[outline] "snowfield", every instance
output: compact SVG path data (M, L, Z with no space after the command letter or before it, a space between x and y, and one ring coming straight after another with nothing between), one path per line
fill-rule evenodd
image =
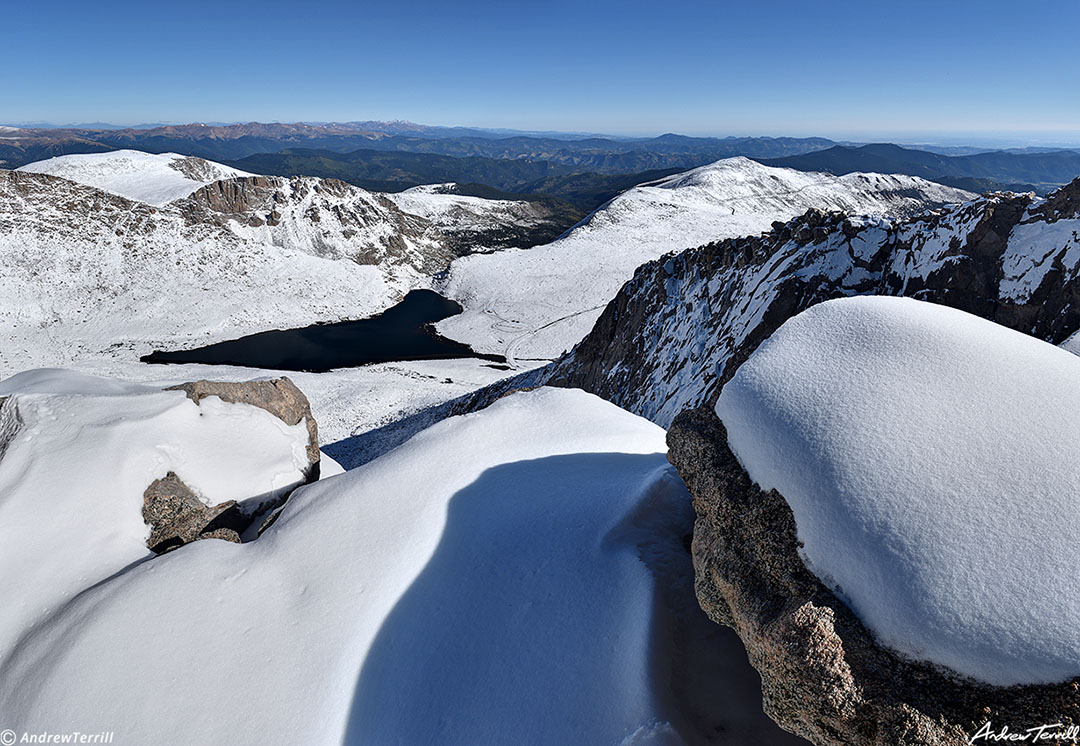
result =
M174 153L154 154L133 150L119 150L114 152L60 156L22 166L19 171L47 174L60 177L134 200L160 206L189 195L207 184L223 179L239 176L251 176L246 172L201 158L184 156Z
M551 360L570 348L589 332L602 310L640 265L668 253L723 239L768 231L774 221L786 221L812 208L890 215L908 214L934 204L961 202L975 195L910 176L853 173L842 177L769 167L738 156L625 191L560 240L546 246L465 257L452 263L441 292L461 302L466 313L438 323L440 332L480 350L520 361Z
M138 563L141 521L128 486L152 479L172 452L146 430L169 420L181 431L208 435L200 449L214 444L211 423L187 423L184 396L65 376L57 383L36 378L8 381L4 390L60 391L16 395L25 421L0 464L6 583L16 582L26 604L5 614L0 666L0 710L13 730L114 730L120 743L372 743L677 744L664 666L655 666L650 652L670 644L676 611L660 590L688 580L681 543L693 517L687 492L666 461L662 429L581 391L545 389L514 395L479 413L448 419L371 464L297 490L276 523L256 541L240 545L207 539ZM10 493L28 462L39 476ZM87 442L51 460L65 437ZM125 453L120 470L104 453Z
M1080 359L1062 349L956 310L908 299L860 296L818 304L787 322L753 354L724 388L715 409L727 429L730 447L761 488L779 490L793 509L807 566L842 596L882 643L911 658L928 661L995 686L1060 682L1080 675L1080 557L1074 547L1080 531L1080 443Z

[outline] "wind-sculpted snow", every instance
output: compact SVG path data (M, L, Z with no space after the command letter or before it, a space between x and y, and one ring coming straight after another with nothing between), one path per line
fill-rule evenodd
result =
M1080 531L1080 437L1075 418L1080 409L1080 359L1055 346L954 309L904 298L868 297L836 300L814 306L790 320L761 345L724 387L716 406L731 448L750 477L764 490L776 489L793 509L806 566L844 599L882 643L913 659L930 662L996 686L1060 682L1080 676L1080 558L1075 551L1075 537Z
M544 381L587 389L666 427L681 410L713 400L722 384L755 347L787 319L817 302L845 296L870 294L903 295L959 308L1057 344L1080 329L1080 255L1073 232L1080 212L1065 196L1080 193L1080 180L1044 201L1029 195L992 195L905 219L861 218L812 211L761 237L730 239L659 259L642 266L603 313L596 326L574 351L537 377Z
M183 156L174 153L154 154L131 150L120 150L104 153L64 155L25 165L16 170L57 176L137 201L159 206L188 195L206 184L222 179L250 175L240 170L200 158Z
M774 221L788 220L810 208L898 216L973 197L968 193L909 176L853 174L841 177L767 167L742 157L728 159L627 191L610 202L565 237L549 245L533 249L467 257L452 263L443 291L466 306L465 314L439 323L440 332L479 349L522 360L553 359L587 335L603 309L640 265L667 253L726 238L756 234L768 230Z
M510 396L485 411L441 422L379 460L295 491L275 524L250 544L202 541L131 567L57 605L15 645L0 645L0 713L14 730L114 730L117 744L267 743L556 744L680 743L678 729L734 732L753 744L776 736L755 718L756 703L720 722L689 723L694 702L672 696L701 656L716 648L716 633L706 621L698 648L688 649L689 620L701 615L692 602L691 570L682 542L693 518L688 495L666 460L663 430L585 393L547 389ZM132 393L116 398L117 407L164 405L197 409L180 394ZM6 531L49 535L37 511L5 520ZM710 707L722 709L728 684L722 679L708 687ZM56 484L85 482L61 463L52 476ZM85 528L103 542L108 535L92 523Z
M151 532L143 519L143 493L151 483L172 471L209 506L229 501L261 500L284 493L306 480L308 432L303 422L290 427L265 409L209 397L197 404L181 391L168 391L60 370L35 370L0 381L0 454L0 595L9 600L0 621L0 655L9 656L21 636L77 594L151 556L145 541Z

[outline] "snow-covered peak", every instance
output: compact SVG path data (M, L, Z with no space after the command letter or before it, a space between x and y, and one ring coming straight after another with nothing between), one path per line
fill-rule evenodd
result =
M1060 682L1080 675L1080 561L1074 543L1080 528L1080 437L1075 420L1080 408L1080 359L1057 347L961 311L909 299L861 296L822 303L791 319L757 350L724 388L715 409L727 429L729 444L754 481L783 495L793 510L808 567L838 592L881 642L914 659L932 662L994 685Z
M134 200L160 206L189 195L205 185L221 179L251 175L239 170L201 158L184 156L174 153L154 154L133 150L121 150L104 153L65 155L25 165L16 170L58 176Z
M770 229L773 221L786 221L811 209L843 211L850 214L907 215L930 207L973 199L973 194L914 177L856 173L841 177L766 166L744 157L734 157L636 187L617 196L559 241L523 252L501 252L495 255L467 257L452 263L444 291L464 304L466 313L440 323L440 332L480 349L519 359L553 359L583 338L606 305L640 265L666 254L728 238L759 234Z
M970 192L945 186L916 177L867 173L853 173L842 176L767 166L739 155L633 188L614 200L608 208L597 213L593 220L605 220L614 217L625 218L630 216L618 209L624 201L640 211L642 205L657 206L668 203L691 208L717 211L744 222L746 234L767 229L772 222L764 223L760 217L786 206L801 211L811 208L859 213L900 214L923 209L928 202L945 203L963 202L974 197Z

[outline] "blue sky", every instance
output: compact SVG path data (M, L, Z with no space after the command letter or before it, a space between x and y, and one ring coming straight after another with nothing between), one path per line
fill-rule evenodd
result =
M396 2L119 2L11 3L5 10L4 63L0 65L0 121L113 122L409 120L437 124L642 134L671 131L699 135L752 134L943 140L1017 136L1035 142L1080 141L1080 77L1073 51L1080 20L1080 2L949 2L617 2Z

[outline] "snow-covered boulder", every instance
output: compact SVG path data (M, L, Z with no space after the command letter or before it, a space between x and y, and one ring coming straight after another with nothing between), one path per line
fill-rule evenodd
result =
M4 726L17 731L114 730L117 744L461 744L682 744L722 731L755 743L776 743L776 733L758 711L755 685L715 658L715 625L696 619L683 540L693 519L688 494L664 456L663 430L580 391L541 389L504 398L483 411L444 420L374 462L294 491L278 519L255 541L239 544L207 540L115 571L112 577L54 604L48 623L34 626L6 611L2 621L23 631L19 644L0 643L0 708ZM138 391L105 402L118 415L120 400L198 415L182 394ZM0 516L0 528L13 531L41 513L30 505L24 514ZM132 434L145 424L123 420L115 425ZM711 679L696 680L694 671L720 671ZM4 555L3 578L18 568ZM697 697L677 695L691 684L699 687ZM83 560L66 552L66 564Z
M311 457L310 414L288 423L272 403L304 398L287 379L225 385L219 388L202 381L183 391L157 389L60 370L29 371L0 382L0 567L0 596L6 600L6 611L0 618L0 651L10 654L16 641L31 628L54 617L73 597L153 557L148 540L161 550L209 534L222 527L208 524L229 508L250 519L319 473ZM178 484L188 491L190 510L178 509Z
M669 432L672 459L691 489L699 513L693 545L699 600L714 619L736 627L765 682L767 709L780 723L820 744L962 744L988 721L1016 729L1055 723L1080 724L1080 703L1073 680L1080 676L1080 565L1073 537L1080 532L1080 360L1063 349L957 310L909 299L870 296L835 300L814 306L783 324L735 373L714 405L680 415Z

